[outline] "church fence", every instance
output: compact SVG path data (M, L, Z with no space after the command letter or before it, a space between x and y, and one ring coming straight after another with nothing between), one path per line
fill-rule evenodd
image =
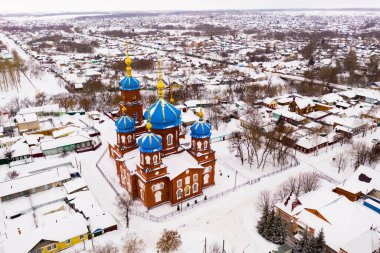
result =
M156 222L162 222L170 218L180 214L183 212L190 210L203 204L207 203L236 191L243 187L245 187L249 185L253 185L261 181L261 179L277 174L289 169L297 166L300 164L298 160L294 157L293 157L296 162L295 164L290 165L278 170L272 172L251 180L249 180L237 186L218 193L214 195L208 196L205 195L205 198L199 200L195 203L182 207L180 211L176 210L160 216L156 216L151 214L133 209L129 212L132 214L140 217L146 219ZM102 170L100 166L100 162L104 157L104 156L108 154L108 147L102 154L96 163L96 167L114 192L117 196L121 196L117 190L107 177Z

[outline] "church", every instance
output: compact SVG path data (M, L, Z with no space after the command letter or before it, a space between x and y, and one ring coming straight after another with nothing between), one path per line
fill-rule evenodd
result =
M118 118L115 122L117 139L116 143L109 144L109 154L115 162L119 183L130 195L134 200L139 200L149 209L165 203L174 205L198 196L202 195L205 188L214 185L215 167L215 152L211 148L210 142L211 132L211 125L203 119L204 115L201 107L198 114L199 118L190 128L191 142L181 146L181 140L185 139L185 135L181 130L181 111L174 104L173 98L169 102L164 99L165 85L162 79L161 71L159 71L159 79L156 87L158 96L157 101L143 112L143 106L140 97L140 82L132 76L131 60L127 50L125 59L126 67L126 75L120 82L121 101L119 107Z

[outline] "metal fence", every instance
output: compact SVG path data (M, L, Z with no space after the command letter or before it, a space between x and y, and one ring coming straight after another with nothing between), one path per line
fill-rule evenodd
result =
M293 158L296 162L296 163L283 168L272 172L251 180L249 180L241 184L234 187L210 196L206 196L202 199L192 204L187 205L180 210L181 211L176 210L161 216L157 216L144 212L133 209L130 210L131 214L150 220L156 222L161 222L167 219L175 216L181 213L192 209L201 205L212 201L219 198L227 195L232 192L234 192L244 187L249 185L253 185L261 181L261 179L274 175L294 167L298 166L299 164L298 160L294 156ZM118 197L121 194L117 190L113 184L107 177L102 170L100 166L101 161L107 153L108 149L107 147L96 163L96 167L114 192Z

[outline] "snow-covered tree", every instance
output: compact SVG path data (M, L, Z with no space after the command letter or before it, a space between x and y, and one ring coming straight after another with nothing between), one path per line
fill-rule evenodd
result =
M325 240L323 229L321 230L320 230L316 238L316 243L317 241L316 248L318 253L324 253L326 249L326 245Z
M179 248L182 244L181 235L175 230L167 230L165 229L162 234L160 238L157 242L156 246L159 251L159 252L164 253L174 252L175 251L179 249Z
M107 242L106 244L99 246L97 246L90 252L95 253L117 253L119 252L117 247L111 242Z
M262 213L262 215L260 219L257 224L257 228L258 232L260 235L264 235L264 232L268 226L267 227L267 223L269 216L269 210L268 206L264 206Z
M144 252L144 241L140 238L138 237L134 234L130 234L126 236L125 243L123 247L123 253L140 253Z
M307 231L306 230L301 239L302 240L300 240L296 242L292 252L295 253L304 253L304 251L309 241L309 235Z

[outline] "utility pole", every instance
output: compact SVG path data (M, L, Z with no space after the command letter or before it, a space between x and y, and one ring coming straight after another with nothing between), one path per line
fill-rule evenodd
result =
M236 169L235 174L235 180L234 189L236 186L237 180L237 176L238 172Z
M205 236L204 249L204 253L207 253L207 241Z

